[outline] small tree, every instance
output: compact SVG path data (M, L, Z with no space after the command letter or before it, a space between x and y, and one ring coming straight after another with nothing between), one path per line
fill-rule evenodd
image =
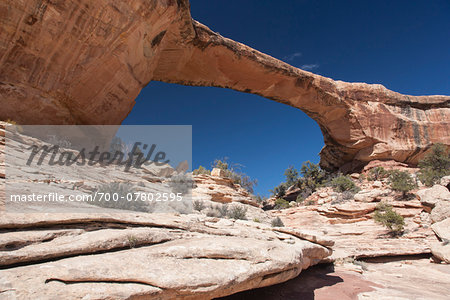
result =
M285 196L287 188L286 187L285 183L282 183L280 184L272 190L269 191L272 193L273 197L274 196L278 198L281 198Z
M401 234L403 231L405 223L404 222L404 218L393 210L392 206L382 202L377 205L374 216L374 220L379 223L380 223L388 228L392 234L397 235Z
M402 193L402 198L406 198L408 192L415 188L416 188L416 184L414 180L410 175L408 172L401 171L397 170L393 170L395 171L392 171L389 177L390 185L392 190L397 191Z
M292 166L290 166L285 172L284 174L286 178L286 185L289 187L293 185L298 182L299 176L298 171Z
M432 146L431 152L424 157L419 163L420 172L419 172L418 176L421 182L428 186L431 186L439 182L440 179L445 176L450 175L450 153L445 145L439 143Z

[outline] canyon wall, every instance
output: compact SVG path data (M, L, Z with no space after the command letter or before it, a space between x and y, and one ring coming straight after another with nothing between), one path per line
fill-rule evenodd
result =
M196 86L215 86L254 94L301 109L318 123L323 133L325 145L321 152L321 166L328 169L350 169L374 159L391 159L415 165L432 144L440 142L450 146L450 96L408 96L391 91L380 85L337 81L296 68L235 41L223 37L191 18L188 0L141 0L129 2L117 0L83 0L75 1L53 0L36 0L24 1L2 0L0 4L0 120L10 119L21 124L120 124L131 110L141 89L153 80Z

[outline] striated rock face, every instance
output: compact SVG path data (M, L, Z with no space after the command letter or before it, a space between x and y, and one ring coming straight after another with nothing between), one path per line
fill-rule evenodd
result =
M117 0L105 1L84 0L76 1L20 1L4 0L0 5L0 92L2 104L0 119L10 119L23 124L119 124L131 110L141 89L153 80L197 86L216 86L259 95L301 109L318 123L324 135L325 146L321 153L321 167L332 169L340 167L353 168L362 162L378 159L390 159L414 165L432 143L441 142L450 146L450 96L407 96L389 90L380 85L336 81L298 69L244 45L223 37L191 19L188 0L143 0L127 2Z

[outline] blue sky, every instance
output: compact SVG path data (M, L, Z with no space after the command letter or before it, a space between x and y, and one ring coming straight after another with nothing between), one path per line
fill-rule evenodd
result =
M413 95L450 94L450 2L446 0L412 1L384 1L250 0L235 0L221 1L191 0L192 17L222 35L244 43L254 48L291 64L337 80L379 83L395 91ZM283 172L290 164L300 168L302 162L308 160L318 163L319 159L318 153L323 146L323 139L317 124L297 109L256 96L218 88L196 87L187 87L157 82L151 82L138 96L136 105L123 124L192 125L193 141L193 167L209 166L215 158L225 157L244 166L243 171L260 182L255 191L268 196L268 191L283 180Z

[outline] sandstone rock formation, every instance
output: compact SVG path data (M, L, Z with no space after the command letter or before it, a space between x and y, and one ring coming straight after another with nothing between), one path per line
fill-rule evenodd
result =
M2 299L129 299L133 298L158 299L208 299L227 295L244 290L275 284L295 277L304 269L319 262L332 253L329 249L291 234L278 232L269 227L251 222L223 220L192 215L178 216L163 214L126 214L0 214L0 268L0 291Z
M312 230L334 241L333 254L329 259L336 260L351 258L367 258L412 255L431 255L433 247L438 247L439 243L431 227L433 216L429 207L414 198L407 200L397 200L394 193L388 189L389 184L386 179L376 182L364 181L356 183L363 189L351 198L343 198L337 193L331 191L329 187L321 188L296 207L278 211L271 211L273 216L279 216L286 226L300 229L304 231ZM380 200L393 206L393 209L405 219L405 230L402 236L392 236L385 227L374 221L373 215L377 205ZM426 199L443 195L435 193L435 189L425 189ZM442 220L447 217L438 210L436 214L436 220ZM442 232L442 225L433 225L436 231ZM373 196L370 191L376 191ZM377 188L373 188L374 183Z
M280 283L295 277L303 270L322 261L332 253L330 240L309 231L283 231L265 224L248 221L209 217L192 211L191 197L188 201L163 203L155 206L150 203L143 210L154 214L132 212L121 209L104 208L85 203L8 203L0 206L0 299L207 299L224 296L244 290ZM12 155L19 166L7 174L7 184L4 176L0 177L0 204L6 203L5 191L23 193L28 190L36 191L36 183L41 188L39 192L66 193L81 195L90 193L101 180L124 180L137 183L138 188L148 192L162 191L167 185L165 176L170 166L155 168L144 167L126 172L114 165L99 167L77 166L76 169L63 167L55 174L55 169L44 163L37 169L26 167L23 143L30 139L37 143L36 139L21 135L17 142L8 141L8 155ZM217 184L209 184L220 190L221 184L228 184L229 190L224 189L237 205L248 206L249 215L266 214L257 206L238 202L250 202L250 198L228 180L223 178L208 178ZM5 131L0 121L0 171L4 175L5 149ZM222 200L218 195L211 201L210 195L199 190L195 197L213 203L228 201L225 195ZM75 179L82 174L89 174L84 180ZM198 185L206 185L207 177ZM15 180L20 180L17 186L13 184Z
M450 96L408 96L391 91L380 85L336 81L298 69L244 45L223 37L191 18L188 0L135 1L131 3L117 0L109 1L82 0L77 2L65 1L19 1L7 0L0 3L0 95L2 103L0 119L11 119L22 124L119 124L129 113L140 90L153 80L189 85L222 87L259 95L301 109L318 123L324 135L325 146L321 153L321 166L332 170L343 166L347 169L375 159L390 159L414 165L433 143L440 142L450 145L448 130L450 125Z

